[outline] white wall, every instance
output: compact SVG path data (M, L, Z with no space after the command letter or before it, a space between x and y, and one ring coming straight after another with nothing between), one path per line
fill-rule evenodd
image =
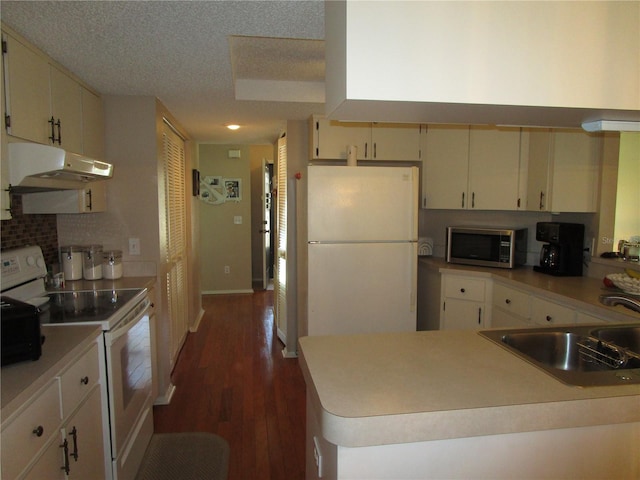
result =
M615 231L613 249L617 249L618 241L622 239L629 241L632 236L640 236L640 133L628 133L622 132L620 139L620 154L619 158L615 224Z

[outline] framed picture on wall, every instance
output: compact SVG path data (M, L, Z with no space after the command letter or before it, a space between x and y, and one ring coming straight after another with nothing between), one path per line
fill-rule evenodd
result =
M226 178L223 180L225 196L226 201L240 201L242 198L242 180L239 178Z

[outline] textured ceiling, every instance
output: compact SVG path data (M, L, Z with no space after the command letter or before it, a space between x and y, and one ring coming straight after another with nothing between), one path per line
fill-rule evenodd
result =
M0 2L0 16L4 22L101 93L117 95L152 95L161 100L195 140L216 143L272 143L284 129L286 120L306 119L313 113L323 113L324 106L317 92L324 79L324 39L324 1L305 1L4 1ZM233 133L223 126L228 123L238 123L244 127ZM234 81L238 83L238 92L245 100L236 100Z

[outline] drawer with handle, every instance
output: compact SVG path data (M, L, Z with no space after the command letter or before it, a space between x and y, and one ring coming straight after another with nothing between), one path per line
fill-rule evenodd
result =
M45 445L52 435L59 436L59 429L61 420L60 413L59 387L58 381L54 380L37 396L36 400L26 406L14 420L3 428L1 436L2 444L2 478L7 479L16 478L27 466L34 457Z

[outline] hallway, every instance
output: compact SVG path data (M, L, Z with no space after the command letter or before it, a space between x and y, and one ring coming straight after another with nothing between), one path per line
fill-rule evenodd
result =
M273 290L266 290L244 295L208 295L203 297L204 316L197 333L188 335L172 377L176 390L171 405L154 407L154 420L156 433L198 431L213 432L225 438L230 446L229 480L303 480L305 464L305 385L297 359L284 359L281 353L282 345L277 338L273 322Z

